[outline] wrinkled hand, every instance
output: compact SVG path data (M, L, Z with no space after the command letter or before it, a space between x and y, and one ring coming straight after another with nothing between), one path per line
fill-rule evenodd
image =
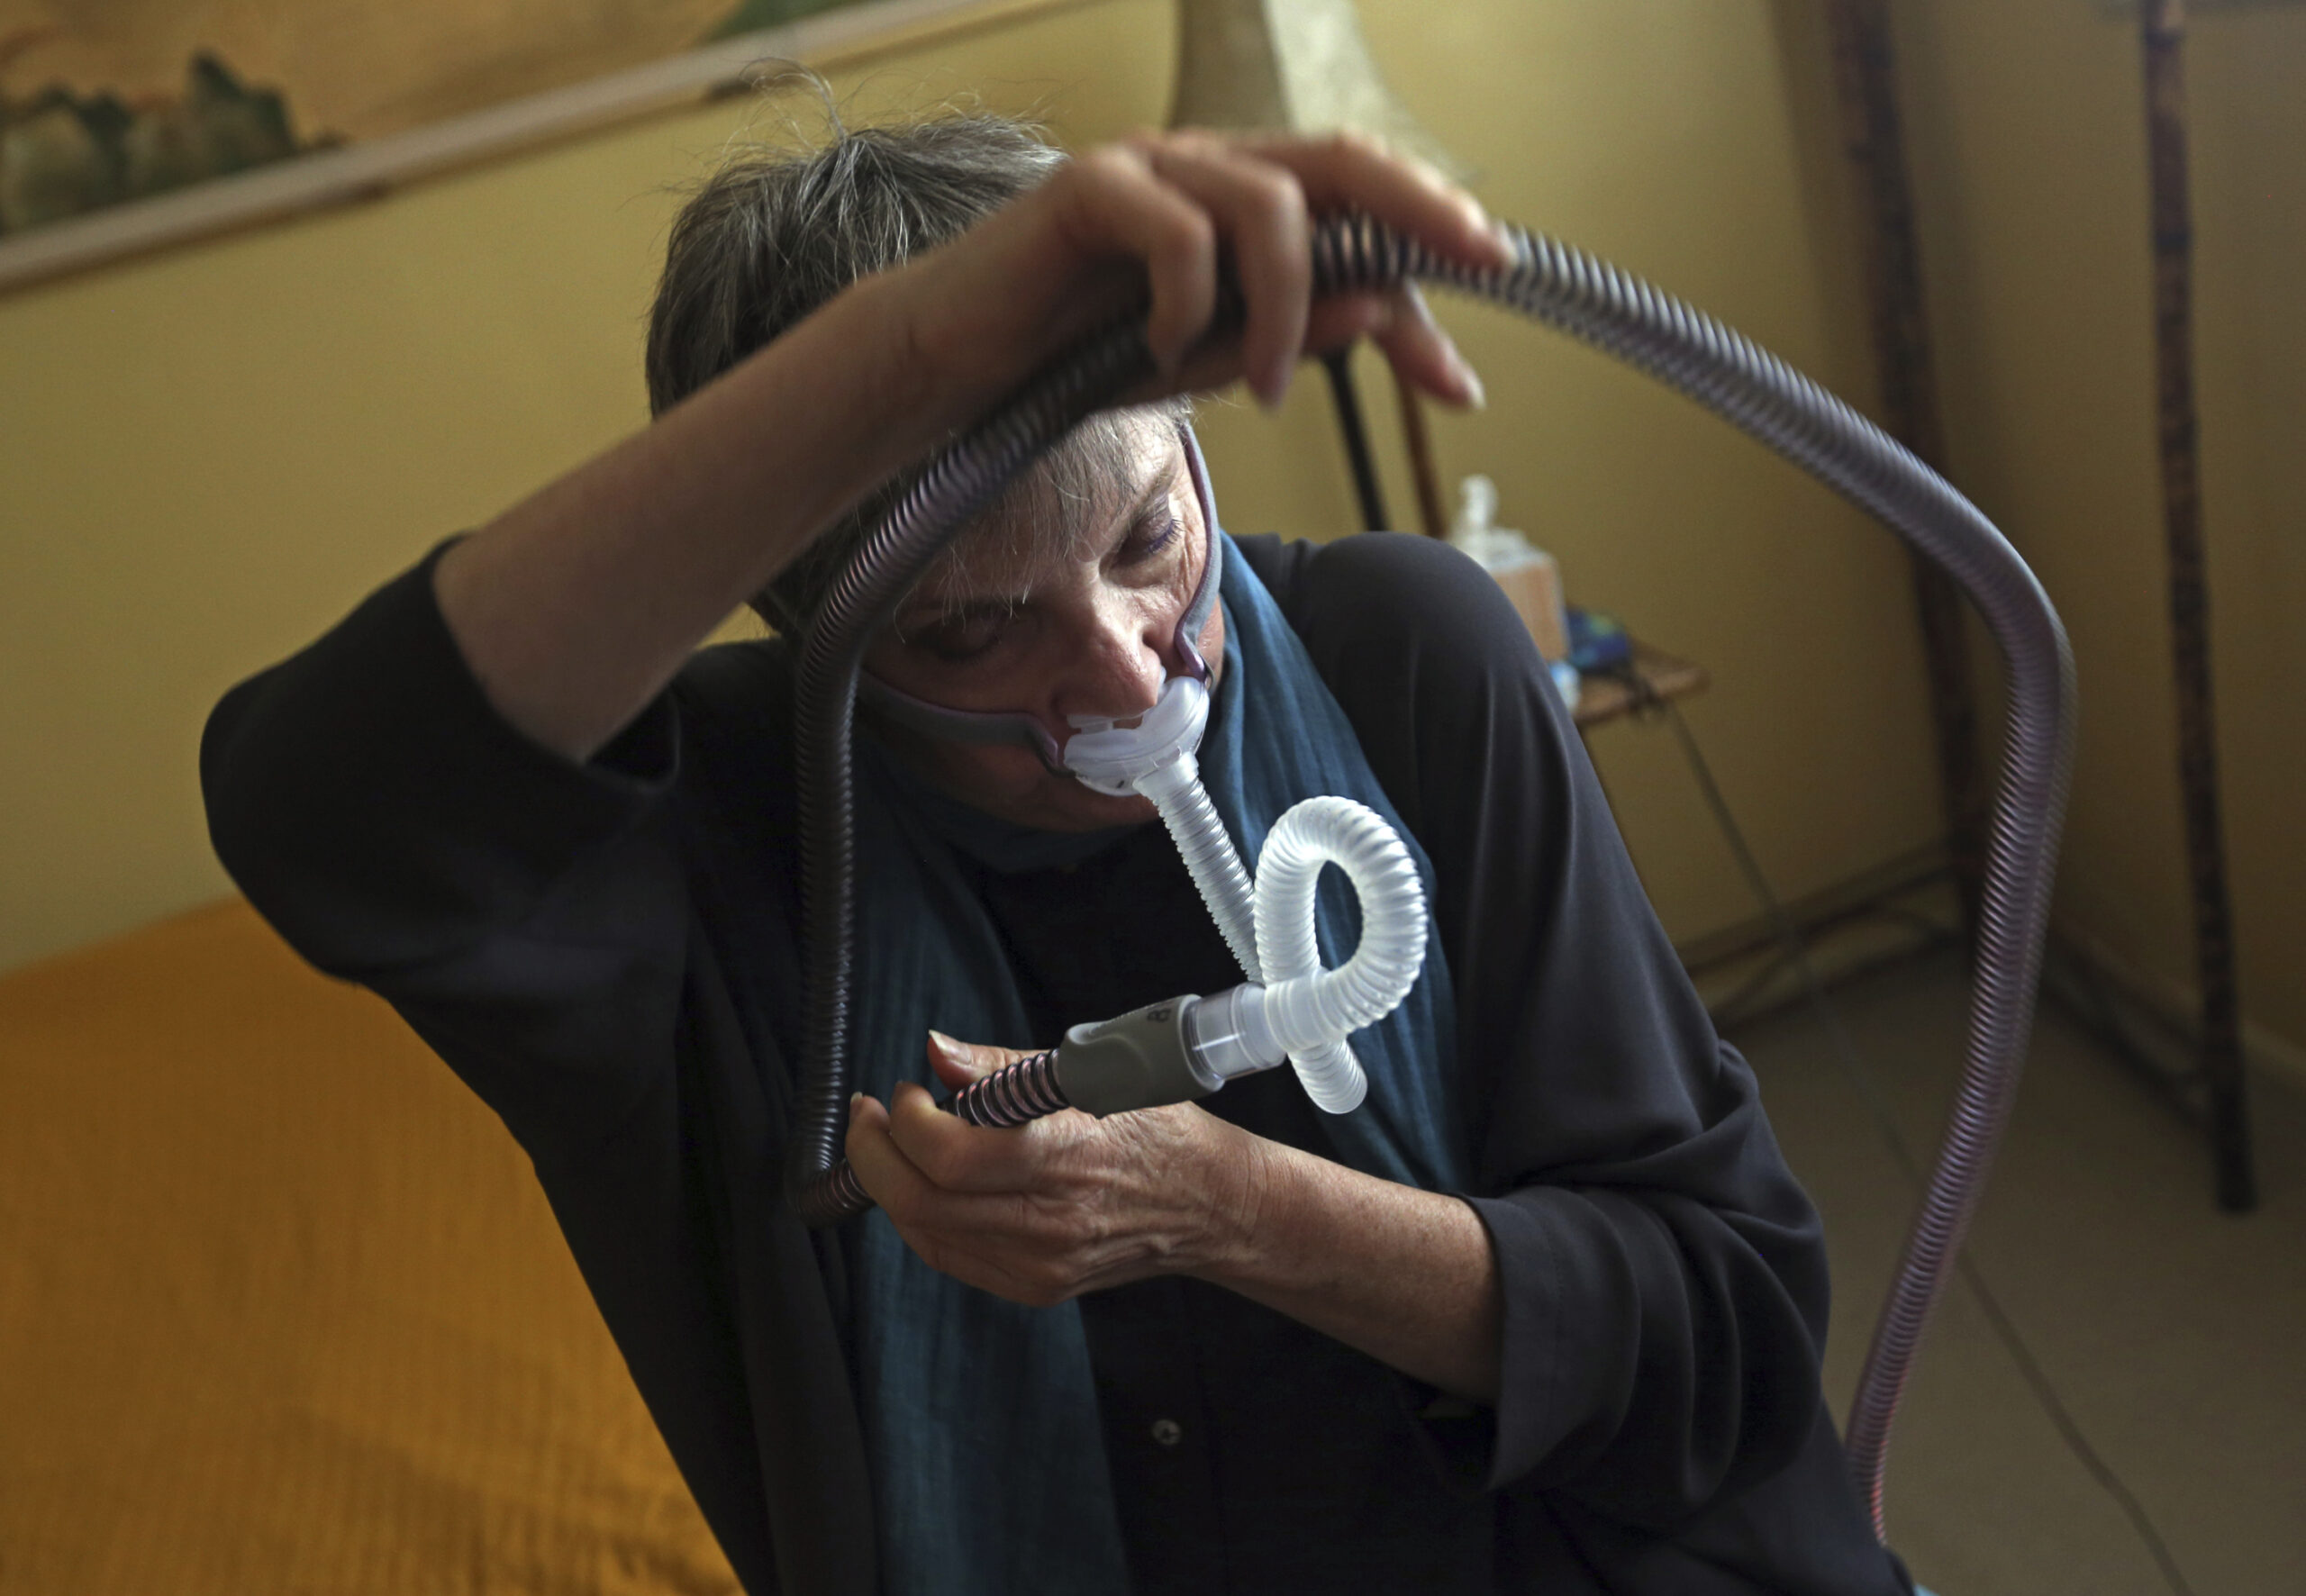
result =
M1016 1302L1041 1307L1160 1273L1196 1272L1213 1267L1248 1234L1254 1221L1260 1141L1190 1103L1098 1119L1071 1109L1016 1129L975 1128L937 1105L922 1086L899 1085L887 1107L862 1094L853 1100L846 1150L861 1182L918 1256L940 1272ZM954 1041L932 1032L927 1051L940 1081L955 1090L1028 1054Z
M1480 268L1508 265L1511 253L1478 203L1430 168L1357 133L1316 137L1179 130L1148 132L1086 152L958 240L883 280L912 349L965 420L1033 368L1134 304L1150 303L1147 338L1164 375L1150 394L1210 390L1242 378L1268 404L1279 403L1299 358L1371 337L1407 383L1453 406L1481 403L1479 382L1412 289L1312 300L1308 240L1314 214L1357 208L1425 242L1443 256ZM1230 265L1247 305L1239 337L1204 343L1216 306L1221 262Z

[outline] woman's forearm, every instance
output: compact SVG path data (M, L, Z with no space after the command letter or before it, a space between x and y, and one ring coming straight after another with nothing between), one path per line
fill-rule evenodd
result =
M1466 1202L1373 1177L1282 1144L1246 1137L1253 1164L1238 1231L1196 1274L1268 1306L1453 1395L1493 1403L1499 1390L1503 1309L1494 1256L1484 1226Z
M1506 265L1511 252L1472 199L1364 140L1256 141L1173 131L1091 152L949 245L849 289L638 434L538 493L450 551L435 567L436 593L449 629L493 705L530 738L574 758L588 757L647 705L712 628L792 561L822 526L1074 340L1150 295L1147 336L1166 373L1138 398L1230 382L1247 365L1265 396L1276 401L1300 351L1376 331L1406 379L1453 404L1472 398L1471 375L1430 321L1388 316L1380 297L1352 294L1311 306L1303 259L1306 206L1357 206L1473 267ZM1241 338L1186 359L1216 311L1221 246L1231 250L1248 301Z
M791 562L826 523L933 442L941 422L900 341L903 320L879 312L880 286L869 285L834 302L648 428L531 495L447 553L435 567L436 594L449 630L496 711L531 739L576 760L588 757L641 711L710 631Z

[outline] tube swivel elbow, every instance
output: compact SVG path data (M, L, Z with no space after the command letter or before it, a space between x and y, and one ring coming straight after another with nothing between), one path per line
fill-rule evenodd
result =
M1219 1091L1230 1078L1280 1066L1289 1052L1264 1020L1264 988L1246 983L1209 999L1187 993L1106 1020L1075 1026L1058 1048L1029 1057L975 1082L955 1097L951 1111L972 1125L1010 1128L1068 1107L1102 1116L1192 1101Z
M1190 1101L1214 1093L1226 1078L1204 1065L1193 1037L1193 1016L1205 1004L1198 996L1187 995L1152 1004L1109 1020L1072 1027L1057 1051L1056 1081L1070 1105L1099 1116Z

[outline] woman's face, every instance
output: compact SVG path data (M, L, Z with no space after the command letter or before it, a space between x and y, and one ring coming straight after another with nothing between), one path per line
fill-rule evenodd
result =
M1176 430L1165 422L1140 421L1127 430L1132 442L1121 468L1085 503L1067 506L1069 537L1035 540L997 524L971 530L959 551L922 583L866 655L866 669L888 686L933 704L966 711L1023 712L1038 719L1061 747L1072 732L1067 716L1133 717L1154 706L1167 678L1186 669L1175 635L1208 559L1208 533ZM948 742L890 728L882 735L939 787L983 812L1045 830L1082 831L1151 819L1149 801L1095 793L1068 775L1049 771L1025 748ZM1222 660L1222 609L1212 607L1199 643L1204 659Z

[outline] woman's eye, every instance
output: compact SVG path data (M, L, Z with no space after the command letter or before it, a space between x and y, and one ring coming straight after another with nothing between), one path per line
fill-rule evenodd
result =
M987 615L952 619L933 624L914 634L909 640L912 646L949 665L964 664L989 654L1002 639L1008 627L1008 616Z
M1121 552L1122 563L1134 564L1154 558L1169 549L1176 540L1183 530L1178 518L1172 514L1163 514L1138 524L1124 545Z

